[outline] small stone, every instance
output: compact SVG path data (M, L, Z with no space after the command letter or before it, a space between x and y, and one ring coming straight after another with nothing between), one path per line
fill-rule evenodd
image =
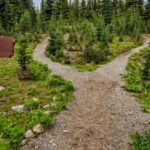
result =
M49 104L42 107L45 109L50 109L51 106Z
M55 107L56 105L56 103L51 103L51 107Z
M23 141L22 139L21 145L26 145L27 141L25 138Z
M53 96L53 101L56 101L56 96Z
M33 100L34 101L39 101L39 99L34 97Z
M17 106L12 106L12 110L16 111L17 112L22 113L27 111L27 109L25 105L19 105Z
M68 130L64 130L64 133L68 133L69 131Z
M28 130L25 134L25 138L30 139L35 137L34 132L33 134L32 130Z
M42 113L45 113L43 114L49 115L52 113L50 111L46 111Z
M4 88L6 87L0 86L0 91L2 91L6 89Z
M39 147L40 146L35 146L35 149L38 149Z
M37 124L37 125L33 127L33 132L37 134L40 134L44 132L45 131L43 125L41 124Z

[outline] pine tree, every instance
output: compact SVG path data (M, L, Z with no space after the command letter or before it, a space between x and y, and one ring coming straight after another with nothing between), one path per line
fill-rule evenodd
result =
M63 17L63 18L67 19L69 14L69 7L68 0L61 0L61 4L60 2L61 8L61 14Z
M79 11L79 0L74 0L73 4L74 8L74 12L75 18L78 18L80 14Z
M29 11L27 10L23 13L25 14L22 14L19 25L20 26L20 30L23 32L31 31L32 25L31 15Z
M52 19L54 12L54 0L46 0L45 5L45 20L47 21L51 19Z
M17 52L18 52L17 55L17 59L19 66L20 64L20 66L21 71L20 69L21 73L20 71L22 78L23 79L27 78L25 77L27 69L28 69L27 66L31 61L32 59L31 55L28 53L27 48L27 38L24 36L22 36L19 41L20 42L18 42L20 46L18 47Z
M81 15L84 19L86 16L86 11L87 7L86 4L86 0L82 0L81 3Z
M110 0L102 0L102 14L104 17L104 19L106 23L110 23L111 22L112 12L112 1Z
M146 20L150 20L150 0L147 0L147 2L145 8L145 18Z
M113 13L116 14L117 14L119 8L119 4L118 0L113 0L112 5Z
M42 0L41 3L40 14L39 12L38 19L38 28L42 30L43 31L45 31L45 19L46 21L45 16L45 0Z

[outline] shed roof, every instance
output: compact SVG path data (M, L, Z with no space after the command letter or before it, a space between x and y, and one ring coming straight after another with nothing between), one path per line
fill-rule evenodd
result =
M0 36L0 57L11 57L14 53L14 47L15 39L13 37L7 36Z

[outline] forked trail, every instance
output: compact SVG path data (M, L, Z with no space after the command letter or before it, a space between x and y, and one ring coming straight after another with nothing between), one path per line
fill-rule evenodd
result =
M138 51L144 47L148 46L148 42L150 42L150 38L146 38L145 42L142 46L133 49L127 52L122 54L114 60L98 69L94 72L78 72L67 66L64 66L58 63L54 62L47 58L44 54L45 49L48 43L48 38L45 38L41 43L36 46L34 53L34 59L38 60L45 64L55 73L61 75L65 78L72 81L74 85L75 89L75 100L69 105L67 110L60 113L57 117L57 121L55 126L49 131L35 139L31 141L25 146L20 149L23 150L128 150L131 148L129 143L130 141L129 135L136 132L140 132L150 128L150 126L147 121L150 117L150 115L145 113L141 112L139 104L136 101L132 94L127 92L121 87L123 83L121 74L124 73L127 62L129 57L133 52Z

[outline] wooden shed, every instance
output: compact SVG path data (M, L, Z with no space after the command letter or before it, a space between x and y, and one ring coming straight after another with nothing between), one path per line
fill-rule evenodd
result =
M7 36L0 36L0 57L9 57L13 56L14 52L14 48L15 40L13 37Z

